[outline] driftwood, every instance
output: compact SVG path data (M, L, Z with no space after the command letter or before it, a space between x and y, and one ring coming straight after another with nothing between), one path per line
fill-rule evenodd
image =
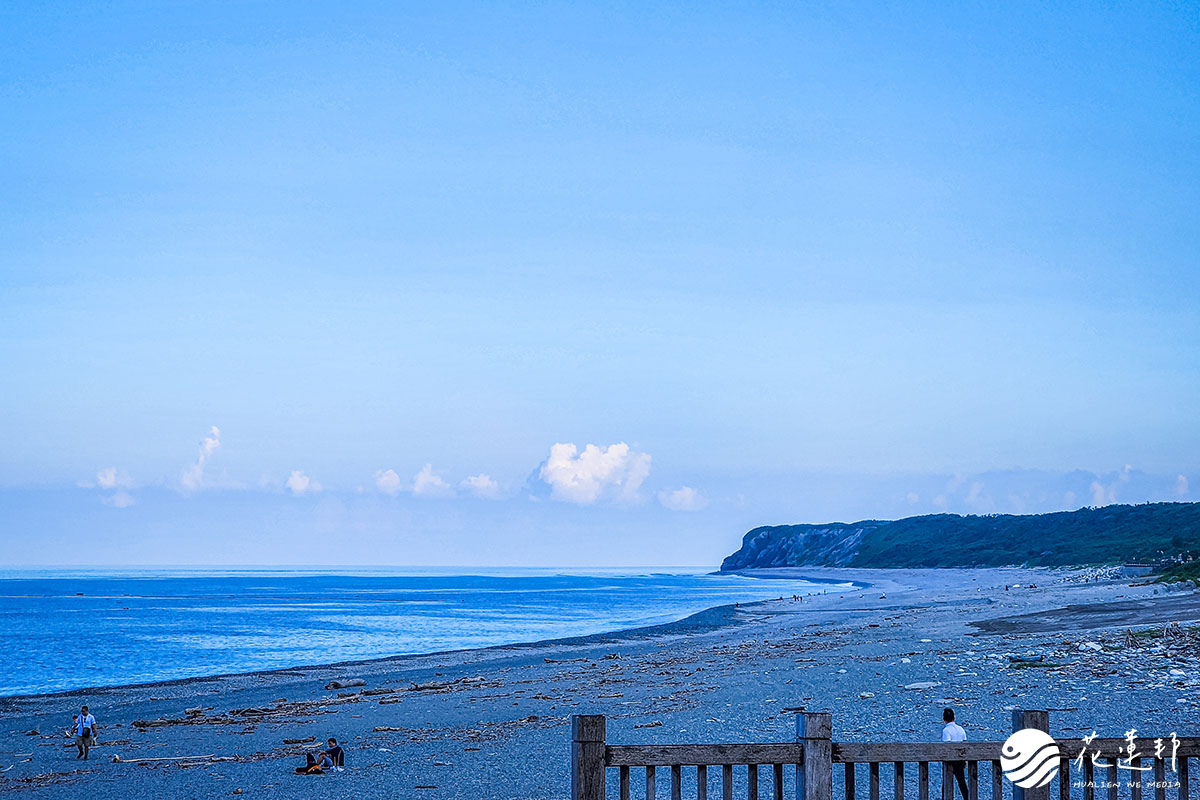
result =
M117 763L135 763L154 762L177 761L206 760L204 759L215 760L217 757L213 754L189 756L154 757L134 758L124 759L119 754L113 756L112 762ZM233 760L231 758L222 760Z
M325 690L333 690L367 685L365 679L355 678L354 679L338 680L331 681L324 686Z

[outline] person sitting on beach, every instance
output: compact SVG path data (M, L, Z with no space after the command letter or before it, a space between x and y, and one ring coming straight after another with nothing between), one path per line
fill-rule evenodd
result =
M96 721L94 716L90 713L88 705L83 705L79 714L75 716L73 723L73 732L77 749L77 759L87 760L90 747L93 743L96 731Z
M332 770L341 771L344 767L344 750L333 736L327 740L328 747L324 753L329 758Z
M315 775L323 774L327 771L331 771L333 766L333 762L328 753L324 751L320 751L315 755L312 753L306 753L306 765L295 769L296 774Z
M964 729L956 723L954 711L949 707L943 710L943 720L944 724L942 735L942 742L966 742L966 737ZM963 799L968 800L968 789L965 774L965 761L960 760L947 762L957 783ZM953 800L953 785L951 785L950 794L950 800Z

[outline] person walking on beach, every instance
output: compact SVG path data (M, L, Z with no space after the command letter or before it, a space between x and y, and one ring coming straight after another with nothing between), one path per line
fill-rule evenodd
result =
M90 748L94 739L96 728L96 721L94 716L90 713L88 705L83 705L79 714L75 716L73 730L77 751L77 759L87 760Z
M943 719L942 742L966 742L966 737L964 729L956 723L954 711L950 707L943 710ZM965 761L951 761L947 762L958 785L963 800L968 800L968 789L965 774ZM953 800L953 784L950 791L950 798Z

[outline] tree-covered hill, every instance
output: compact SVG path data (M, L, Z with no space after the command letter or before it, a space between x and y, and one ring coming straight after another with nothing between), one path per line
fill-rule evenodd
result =
M892 521L866 521L850 524L765 526L746 533L741 549L724 560L721 570L808 565L871 567L938 567L1015 565L1046 566L1154 562L1184 553L1200 556L1200 503L1158 503L1139 505L1116 505L1037 515L964 516L947 514L921 516Z

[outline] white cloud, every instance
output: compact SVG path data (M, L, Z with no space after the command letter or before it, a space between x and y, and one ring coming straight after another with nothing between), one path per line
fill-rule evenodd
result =
M96 482L100 489L107 489L130 488L132 485L132 481L129 475L125 472L114 467L109 467L99 471L96 476Z
M1092 494L1093 506L1103 506L1117 503L1118 490L1121 486L1129 482L1132 474L1132 466L1127 464L1112 483L1106 486L1098 480L1093 481L1089 487Z
M459 484L460 488L479 498L493 500L500 499L500 492L498 483L488 475L484 473L466 478Z
M423 497L446 497L454 495L454 490L445 480L434 474L431 464L427 464L414 477L412 492L414 496Z
M1189 492L1189 484L1188 479L1184 474L1179 474L1176 479L1175 486L1175 491L1178 496L1186 496Z
M918 494L914 492L910 492L905 496L909 504L916 504L919 502L920 498Z
M631 502L639 499L638 490L650 471L651 455L633 451L623 442L604 447L588 444L581 453L573 443L556 443L551 448L549 456L539 472L540 478L551 487L551 496L558 500L584 505L593 504L603 497L610 497L621 502Z
M986 492L983 482L976 481L971 484L965 497L964 502L969 509L977 513L990 511L993 507L993 501L991 496Z
M659 502L665 507L671 510L692 512L701 510L708 505L708 500L696 489L683 485L680 489L659 491L658 496Z
M321 485L299 470L293 470L286 481L286 487L291 491L294 496L299 496L308 493L321 492Z
M127 492L123 490L119 490L110 496L101 498L101 503L117 508L126 508L135 504L134 498Z
M394 496L400 492L403 488L403 482L399 475L392 469L378 471L376 474L376 485L379 490L389 495Z
M204 468L211 455L220 447L220 431L216 426L212 426L209 435L202 441L196 463L184 470L181 476L181 483L185 489L190 490L201 488L204 482Z

